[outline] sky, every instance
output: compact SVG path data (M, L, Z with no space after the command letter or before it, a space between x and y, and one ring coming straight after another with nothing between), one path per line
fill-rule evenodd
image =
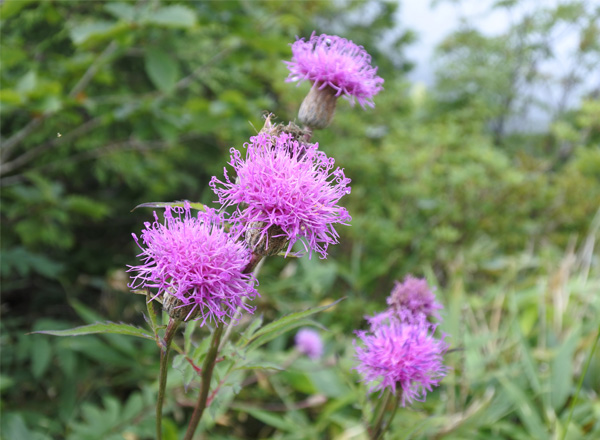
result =
M434 55L435 47L449 34L459 28L461 19L465 18L470 23L476 23L476 28L486 35L492 36L500 34L507 30L512 20L517 18L526 12L541 7L551 7L561 2L560 0L535 0L520 2L516 17L511 17L506 9L497 9L490 14L491 1L481 0L450 1L410 0L399 0L400 4L397 13L397 22L401 28L413 30L417 35L417 41L406 47L404 53L407 59L416 65L408 74L408 79L415 83L422 83L429 87L434 84ZM571 32L565 31L555 43L556 58L545 63L543 68L554 73L566 72L573 67L569 54L578 43L578 38ZM543 129L547 127L550 116L539 110L533 109L527 117L526 125ZM551 85L535 91L537 95L548 101L557 103L561 96L561 90ZM600 87L600 71L597 76L591 75L587 80L586 88ZM574 93L568 103L569 107L577 106L582 94ZM590 0L593 5L596 1L600 7L600 0Z

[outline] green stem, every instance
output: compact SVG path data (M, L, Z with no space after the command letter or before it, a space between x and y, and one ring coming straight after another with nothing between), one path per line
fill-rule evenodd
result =
M172 340L181 321L171 318L167 326L164 338L164 349L161 348L159 376L159 387L156 408L156 426L157 440L162 440L162 412L167 380L168 366L168 359Z
M589 354L584 368L581 374L580 380L579 380L576 392L571 403L571 407L567 421L563 429L563 433L560 440L564 440L566 437L568 429L580 391L582 387L583 383L585 377L591 362L594 353L597 347L600 340L600 325L599 327L597 336L593 346Z
M402 395L402 391L397 391L397 394L393 400L393 406L391 414L389 419L385 427L386 428L382 430L380 439L381 438L382 438L385 433L391 426L398 409Z
M202 415L206 407L210 386L211 379L219 349L220 340L224 329L224 325L218 325L214 331L209 350L205 359L202 370L202 380L199 398L196 405L189 424L184 440L192 440L193 436L202 417Z
M377 440L379 437L382 430L383 419L384 419L386 408L389 402L390 398L392 394L390 389L386 388L384 395L380 400L377 405L373 422L370 432L371 436L371 440Z

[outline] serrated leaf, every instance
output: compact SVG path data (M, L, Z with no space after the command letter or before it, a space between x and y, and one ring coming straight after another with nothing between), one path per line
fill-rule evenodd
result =
M53 335L54 336L77 336L102 333L117 334L121 334L139 337L146 339L154 340L153 336L148 334L145 329L126 324L119 324L111 322L104 323L99 323L63 330L36 331L32 333Z
M155 87L164 92L169 92L173 90L178 79L179 73L178 63L170 56L166 53L156 48L149 47L146 51L145 58L145 70Z
M286 331L301 325L312 325L312 321L306 319L307 317L325 310L334 306L346 298L341 298L336 301L326 305L313 308L300 312L292 313L266 325L256 332L253 337L244 343L243 346L247 346L249 351L273 339Z
M259 336L252 338L252 342L248 344L246 350L250 352L261 346L286 333L296 328L302 327L315 326L316 324L315 322L309 319L301 319L297 320L291 321L275 327L270 331Z
M249 362L236 366L233 371L246 370L275 370L282 371L285 369L279 365L272 362L266 361L249 361Z
M133 211L139 208L155 208L178 207L184 207L185 202L181 201L176 202L149 202L140 204L135 207L130 211ZM205 211L206 209L205 205L200 203L196 203L188 202L191 209Z
M194 26L196 23L196 15L195 11L182 5L172 5L168 6L162 7L148 15L145 20L148 23L169 27L189 28Z

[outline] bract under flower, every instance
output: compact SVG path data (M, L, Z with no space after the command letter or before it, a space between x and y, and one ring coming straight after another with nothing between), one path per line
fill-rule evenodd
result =
M166 208L164 215L164 223L160 223L157 214L153 223L146 222L141 235L141 244L136 234L131 234L142 251L138 256L142 259L143 264L138 266L129 266L129 272L135 273L132 277L131 288L157 289L155 297L171 296L179 300L180 306L191 309L184 320L197 315L204 325L205 321L224 322L227 317L232 318L237 308L241 307L248 312L252 313L254 309L243 302L244 297L253 298L258 294L254 287L257 282L253 275L243 274L252 254L243 242L237 241L223 229L223 218L210 209L205 212L200 211L195 217L191 215L187 201L184 207Z
M339 167L334 170L334 160L319 150L317 144L300 144L288 132L273 136L266 133L260 133L245 144L246 154L245 160L237 149L232 149L230 163L238 177L231 180L225 169L223 182L213 176L210 184L223 206L237 205L237 210L233 216L244 233L250 230L259 231L266 240L283 236L288 240L286 254L290 252L293 245L300 237L310 257L313 250L326 259L328 244L337 243L338 235L333 226L335 223L348 224L351 218L346 209L337 204L343 195L350 193L350 181Z

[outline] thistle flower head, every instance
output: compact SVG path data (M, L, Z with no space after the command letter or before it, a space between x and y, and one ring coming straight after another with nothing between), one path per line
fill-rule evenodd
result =
M371 57L362 46L358 46L351 41L337 36L331 36L324 34L318 36L313 32L309 40L299 39L291 45L293 57L291 61L285 61L290 72L286 81L291 82L308 80L312 82L314 87L321 89L328 87L334 90L337 96L343 95L353 104L355 98L363 108L366 106L375 107L372 98L382 89L383 79L376 75L377 68L371 66Z
M286 255L300 238L310 256L314 250L326 259L328 244L337 243L338 235L333 226L336 223L347 224L351 219L346 209L337 204L341 197L350 192L349 180L341 168L334 168L334 161L318 149L318 144L301 144L288 133L272 136L267 133L260 133L245 144L246 158L236 149L231 150L230 164L235 170L237 178L230 179L225 169L223 182L213 176L210 184L223 206L237 205L237 210L233 215L243 232L253 231L260 234L265 240L252 240L254 251L258 251L257 246L269 246L269 240L284 238L287 243Z
M303 328L296 333L295 340L295 345L298 351L306 355L310 358L315 360L321 357L323 352L323 343L320 336L318 332L309 328Z
M376 325L371 325L370 331L357 331L356 333L363 345L354 342L358 364L355 368L362 377L362 381L369 384L369 392L382 391L389 388L395 395L398 391L402 393L401 405L410 404L414 401L424 401L427 393L431 391L447 373L447 367L443 365L443 355L447 350L448 344L442 339L437 339L432 335L436 327L429 324L422 319L418 322L406 323L394 316L387 315L383 318L378 320Z
M439 311L444 307L436 301L435 295L429 287L425 279L419 279L412 276L408 275L402 283L395 281L395 285L390 295L387 299L387 303L390 309L395 313L403 320L413 320L422 315L426 318L433 317L441 319Z
M141 240L133 233L134 239L142 251L139 255L143 263L138 266L129 266L129 272L134 272L129 288L140 288L157 289L154 298L162 298L165 304L176 304L175 308L183 308L188 311L183 320L195 317L202 319L202 326L206 321L225 322L227 317L233 317L237 308L241 307L251 314L254 310L242 301L243 297L254 298L257 294L255 288L256 278L243 272L250 259L250 252L243 242L237 241L223 229L224 219L209 209L192 217L187 201L184 207L165 208L164 223L160 222L155 211L153 223L146 222L141 234Z

